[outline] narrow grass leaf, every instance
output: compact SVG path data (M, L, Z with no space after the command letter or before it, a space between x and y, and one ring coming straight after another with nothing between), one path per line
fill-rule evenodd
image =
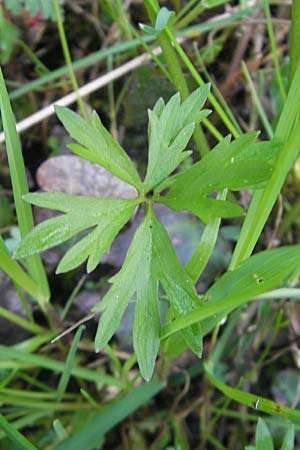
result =
M255 299L258 296L286 283L291 276L299 269L300 246L288 246L261 252L249 258L242 263L233 271L225 273L206 293L204 299L205 305L178 319L165 327L162 339L188 326L221 313L224 315L241 305Z
M57 401L61 401L62 397L65 392L70 378L72 374L71 373L74 363L74 361L78 345L79 342L83 331L85 329L85 325L81 325L77 330L72 343L66 360L65 367L58 384L57 391Z
M11 441L13 441L17 448L21 450L38 450L37 447L36 447L32 444L18 431L8 422L2 414L0 414L0 427L6 434Z
M20 286L27 292L35 299L42 304L46 303L48 297L44 295L44 293L41 287L26 273L16 261L12 260L6 248L1 236L0 237L0 268L15 282Z
M205 228L201 237L201 239L188 263L185 268L187 272L190 276L195 284L204 270L211 255L218 237L218 233L220 225L220 218L212 218ZM224 190L218 194L217 199L222 200L226 200L227 190Z
M77 449L91 450L98 446L100 442L107 432L135 411L140 407L146 404L158 393L165 387L158 379L154 378L148 383L144 383L114 401L101 412L96 412L91 420L84 425L79 432L57 445L53 450L72 450Z
M23 158L19 138L16 129L14 117L5 84L2 72L0 67L0 107L4 133L5 133L6 147L9 166L18 223L20 229L21 237L23 237L33 229L34 225L31 207L22 200L22 196L28 192L28 186ZM26 265L30 275L40 286L43 293L43 302L41 299L41 305L43 308L45 303L44 299L48 300L50 296L48 283L46 274L39 255L35 255L26 259Z
M22 349L17 349L11 346L4 346L0 345L0 355L1 367L10 367L9 361L23 362L29 367L40 367L58 372L63 372L65 369L65 363L61 361L40 355L27 353ZM112 376L101 373L96 371L78 367L73 367L71 371L72 375L77 377L97 383L103 383L121 388L123 385L122 381Z
M295 410L260 396L245 392L239 389L233 388L223 383L216 378L213 373L212 369L209 364L205 364L204 367L209 380L214 386L225 394L229 398L239 403L239 404L243 404L254 409L268 414L277 416L299 423L300 419L300 412L297 410Z
M236 267L238 263L249 256L252 252L279 194L287 175L291 168L299 152L300 132L300 120L297 120L300 102L300 61L299 63L286 100L283 107L275 132L275 138L285 143L277 159L273 174L264 190L263 191L254 193L248 212L241 231L240 236L234 251L230 265L230 269Z

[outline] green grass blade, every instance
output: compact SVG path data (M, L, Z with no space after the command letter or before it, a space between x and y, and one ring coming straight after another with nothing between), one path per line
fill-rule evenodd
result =
M60 401L67 387L71 374L72 368L74 363L74 359L76 354L78 344L80 340L82 333L85 328L85 325L81 325L77 330L75 335L65 363L65 368L60 379L57 390L57 400Z
M292 0L291 22L290 43L290 57L289 80L289 85L291 85L295 73L299 62L300 42L300 29L299 25L300 15L300 5L299 0Z
M229 26L233 22L240 20L249 15L254 11L263 7L260 3L248 8L244 8L239 11L219 20L213 21L209 21L189 27L176 33L181 36L195 35L195 33L204 33L216 28ZM75 70L88 67L110 56L119 54L135 48L140 45L140 41L136 39L132 39L125 42L118 43L110 47L96 51L73 63L73 67ZM30 82L25 85L18 88L11 92L9 96L11 100L16 99L30 92L50 83L55 80L67 74L68 70L67 66L63 66ZM148 42L152 41L156 38L153 36L143 36L143 41Z
M272 52L273 60L275 71L277 82L279 88L280 94L284 102L286 99L286 93L281 73L280 65L278 57L275 38L272 23L270 8L270 0L264 0L264 7L266 19L266 23L268 32L269 40ZM299 28L298 20L297 22L297 28ZM298 38L299 39L300 35Z
M254 395L235 388L233 388L223 383L216 378L208 364L205 364L204 367L209 380L216 388L222 391L225 395L231 399L265 413L278 416L282 418L288 419L293 421L300 424L300 410L295 410L260 396Z
M274 135L272 127L265 112L261 102L255 88L254 84L252 80L247 66L245 62L243 60L241 63L242 70L247 81L249 89L250 90L253 101L261 120L267 134L270 140L272 139Z
M154 377L149 383L145 383L134 389L122 398L115 401L103 411L95 414L92 420L91 420L77 433L56 446L53 450L71 450L78 449L91 450L95 448L104 435L116 425L140 407L145 404L159 392L163 389L164 385Z
M248 302L256 300L262 295L279 286L284 282L299 268L300 246L287 246L261 252L249 258L233 271L226 272L207 292L202 300L207 303L182 317L177 319L166 326L163 331L162 339L166 338L174 333L200 321L205 325L205 319L211 319L220 315L220 319L234 309Z
M44 333L45 331L43 328L36 324L23 319L22 317L17 314L16 314L11 311L0 306L0 316L1 316L10 321L14 323L20 327L32 333L37 334Z
M50 414L46 411L38 412L31 413L31 411L27 411L25 416L20 418L20 419L15 420L12 425L15 430L19 430L25 427L31 426L32 425L36 426L39 419L46 417ZM0 440L4 438L6 434L5 431L0 431Z
M252 252L280 192L286 177L300 150L300 119L292 129L299 111L300 99L300 63L299 63L276 129L274 137L279 140L286 143L278 158L273 174L264 190L260 191L254 193L245 221L229 267L230 270L234 269L238 263L249 256Z
M196 283L205 268L214 248L215 244L217 240L221 219L219 218L213 218L206 226L201 237L201 239L193 254L185 268L188 273L191 277L194 283ZM218 194L217 198L221 200L226 200L227 190L225 190Z
M16 130L14 117L9 100L2 72L0 67L0 106L2 117L3 126L6 142L6 146L13 191L18 223L20 229L21 237L24 237L34 226L31 206L27 204L22 200L22 196L28 192L28 186L20 143ZM47 300L50 297L47 277L39 255L34 255L26 260L26 265L31 276L40 286L44 296ZM45 303L40 303L41 307L45 307Z
M16 447L20 449L21 450L39 450L33 445L6 420L2 414L0 414L0 428L5 432L9 439L13 441L15 443Z
M84 102L78 93L78 89L79 89L77 81L73 67L72 62L71 56L67 40L63 22L61 10L60 9L61 7L58 0L52 0L52 5L53 5L56 17L59 35L60 40L65 60L68 70L70 79L72 86L74 92L77 92L77 103L81 112L81 113L86 120L89 121L89 115L86 106Z
M45 297L42 291L40 286L26 273L16 261L12 260L6 248L1 236L0 237L0 268L15 282L20 286L41 304L47 301L47 297Z
M30 366L36 366L59 372L64 372L65 368L65 362L59 361L44 356L27 353L22 350L18 350L13 347L7 347L0 345L0 360L1 364L0 367L11 367L10 361L14 361L26 363ZM112 376L101 373L96 371L78 367L73 367L71 371L72 376L73 376L97 383L102 383L112 385L120 388L123 387L123 382Z

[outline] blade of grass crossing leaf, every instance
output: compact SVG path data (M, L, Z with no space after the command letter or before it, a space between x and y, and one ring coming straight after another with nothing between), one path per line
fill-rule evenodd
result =
M294 410L290 408L263 397L254 395L235 388L233 388L219 381L214 375L209 364L205 364L204 367L209 380L213 385L224 393L228 397L236 401L252 408L256 410L261 411L265 413L277 416L293 421L296 423L300 423L300 411Z
M22 153L18 136L16 131L14 118L7 92L2 72L0 67L0 106L4 131L6 140L6 146L15 203L16 210L21 236L24 237L32 229L34 225L31 207L22 200L22 196L28 192L28 187L23 159ZM47 277L39 255L35 255L26 259L26 264L29 272L32 277L41 287L45 298L39 302L42 308L50 297Z
M103 411L95 413L92 419L83 426L81 430L55 447L54 450L71 450L78 449L91 450L97 447L105 434L124 419L140 407L146 404L158 393L163 389L164 385L154 377L149 383L145 383L126 394L121 398L117 399Z
M72 374L72 370L77 349L78 344L80 340L82 333L85 328L85 325L81 325L76 332L70 349L66 360L65 367L65 368L59 381L59 383L57 389L57 401L60 401L66 389L70 378Z
M32 333L37 334L44 333L45 331L43 328L36 324L26 320L21 317L20 315L16 314L9 310L0 306L0 316L1 316L10 321L16 324L20 327Z
M287 175L299 153L300 147L300 119L291 134L279 157L273 173L264 191L258 193L254 196L245 221L243 226L242 231L235 250L229 268L231 270L242 260L246 258L251 254L273 207Z
M12 425L15 430L20 430L25 427L31 426L32 425L36 426L39 420L42 418L49 416L49 412L45 411L41 412L37 412L31 413L27 412L25 417L21 417L21 418L14 421ZM4 431L0 431L0 440L4 438L6 434Z
M35 446L31 444L28 440L9 423L1 413L0 416L0 428L2 428L10 440L13 441L17 448L21 450L39 450Z
M47 300L46 299L42 291L40 286L26 273L16 261L12 260L6 249L6 248L1 236L0 237L0 268L15 282L20 286L34 298L39 302L42 303Z
M300 124L300 120L295 124L299 110L300 100L300 63L299 61L290 89L276 128L274 137L283 142L286 142L278 158L273 174L264 190L254 193L239 239L235 248L229 268L231 270L238 265L238 263L249 256L252 252L272 209L286 177L293 163L299 152Z
M32 366L40 367L48 369L53 371L62 372L65 370L65 362L59 361L43 356L24 352L24 350L18 350L13 347L7 347L0 345L0 362L3 362L2 367L5 366L5 362L14 361L20 361ZM115 378L115 377L98 372L94 371L84 368L77 367L73 367L71 371L72 375L77 377L97 383L102 383L107 384L121 388L123 385L122 381Z
M277 286L282 284L286 279L295 273L295 270L299 270L300 246L291 246L289 247L283 247L262 252L251 257L241 263L240 266L233 271L226 272L206 293L203 301L207 303L173 322L165 327L162 338L165 338L174 333L188 326L218 314L226 315L230 311L247 302L255 300L257 296L273 289Z

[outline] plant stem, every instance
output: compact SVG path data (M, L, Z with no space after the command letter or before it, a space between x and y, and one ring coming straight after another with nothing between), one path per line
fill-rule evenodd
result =
M286 94L285 89L282 78L280 67L275 40L272 24L270 11L269 0L265 0L264 2L264 6L266 19L267 28L272 52L275 71L280 93L283 100L284 102L286 99ZM300 36L297 38L300 39ZM299 4L299 0L297 0L298 2Z
M300 0L292 0L291 21L290 45L290 57L289 80L289 86L290 86L297 68L298 63L300 58Z
M62 17L58 0L52 0L55 10L58 28L59 35L64 56L68 69L69 75L72 85L74 91L77 92L79 88L73 67L70 53L63 24ZM77 102L82 115L85 119L89 121L89 115L85 105L81 97L78 94L77 98Z
M264 110L261 102L255 88L254 84L252 80L247 66L243 60L241 63L242 70L245 77L247 81L251 94L254 103L261 120L269 139L273 139L274 133L271 125Z

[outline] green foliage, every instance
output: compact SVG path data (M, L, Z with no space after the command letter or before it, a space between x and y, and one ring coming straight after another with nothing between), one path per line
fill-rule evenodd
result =
M18 33L16 28L9 22L5 18L3 14L1 4L0 7L0 28L1 32L0 47L0 63L3 64L7 63L11 56L13 51L14 47L18 40Z
M138 189L141 187L141 182L134 165L123 149L114 141L112 137L104 127L98 115L94 111L91 123L88 123L76 113L64 107L56 106L56 113L66 129L74 139L82 145L70 144L69 147L72 151L85 159L100 165L124 181L132 185Z
M156 35L160 33L161 31L165 29L169 21L174 14L174 12L173 11L169 11L166 7L161 7L163 8L160 8L156 18L155 25L154 27L148 26L150 25L140 24L140 27L146 34L151 35Z
M67 252L57 268L58 273L65 272L77 267L88 258L87 267L88 273L95 268L103 254L108 251L112 242L117 234L130 218L137 204L137 200L133 199L95 198L73 196L61 193L46 193L42 194L29 194L23 197L27 201L38 206L56 209L65 213L42 223L35 227L20 244L15 255L20 258L39 252L59 244L69 239L81 231L95 226L92 231L78 242Z
M189 151L183 151L186 147L193 133L196 124L200 123L202 119L208 115L209 111L205 110L200 111L206 100L209 92L209 84L195 90L181 105L179 93L174 95L167 104L160 98L154 106L153 111L149 111L149 141L148 164L146 176L144 182L145 193L149 191L159 184L163 180L185 159L192 153Z
M78 155L100 165L122 180L134 186L137 191L137 197L133 199L89 198L58 193L28 194L23 198L32 204L57 210L65 213L48 220L39 225L25 237L17 249L16 256L23 258L57 245L85 229L90 231L68 251L59 264L57 271L64 272L76 267L88 258L87 271L93 271L103 254L108 251L116 235L132 215L137 205L143 204L146 210L145 218L136 231L121 269L111 280L112 286L99 304L94 308L94 312L102 312L95 340L95 345L97 352L108 343L118 326L129 300L135 296L136 301L133 337L136 354L141 373L147 381L151 378L160 343L161 325L158 304L158 286L161 285L170 303L169 321L175 319L174 325L183 321L181 329L186 344L198 355L202 355L202 331L197 319L187 325L183 320L206 308L196 291L192 280L178 260L168 234L153 212L153 204L158 201L175 210L188 210L206 222L212 217L230 217L243 215L242 207L219 198L215 199L206 196L219 189L230 189L261 188L272 174L275 160L282 147L280 142L254 142L258 133L248 133L231 142L230 137L225 138L199 162L172 176L173 172L191 152L186 149L195 127L210 112L202 109L209 93L209 84L196 89L182 104L177 93L166 103L160 98L149 113L149 141L148 164L145 178L143 183L132 161L103 126L97 114L93 113L91 122L87 122L77 114L65 108L57 107L57 115L71 135L79 144L70 144L69 148ZM234 307L238 300L234 292L251 277L245 299L271 288L292 270L290 265L296 266L294 259L290 257L290 262L282 272L276 264L271 275L262 271L264 282L257 291L257 279L253 280L253 267L250 263L223 277L208 291L208 296L218 297L219 285L223 295L230 283L228 295L235 298L228 303ZM262 260L265 265L268 252ZM231 277L241 280L232 282Z
M274 450L274 446L272 436L269 429L267 425L263 419L259 418L257 425L256 432L256 446L246 446L245 450ZM294 450L294 427L291 423L284 437L280 450Z
M4 0L5 5L7 9L11 10L15 14L20 14L21 10L26 10L31 16L35 16L40 12L42 12L44 18L47 19L56 20L55 12L52 0Z

